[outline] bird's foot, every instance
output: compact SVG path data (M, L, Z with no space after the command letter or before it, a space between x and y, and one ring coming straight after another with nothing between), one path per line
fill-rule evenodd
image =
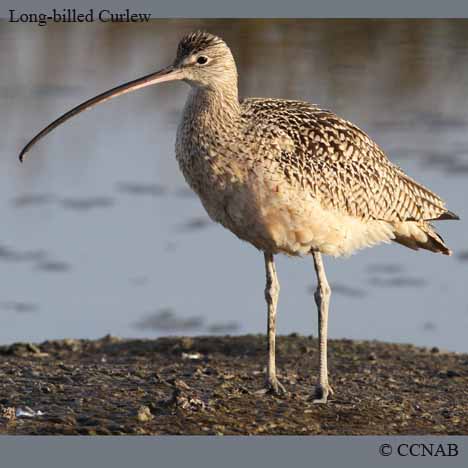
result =
M327 402L328 396L334 394L334 392L331 386L327 383L323 384L317 384L315 388L314 395L313 403L318 404L328 403Z
M275 395L284 395L287 393L285 388L277 378L273 378L267 378L265 383L265 387L266 387L268 393L271 393Z
M272 394L278 396L287 394L287 392L285 388L279 381L276 377L272 378L271 377L267 377L265 381L265 385L264 388L255 393L260 394Z

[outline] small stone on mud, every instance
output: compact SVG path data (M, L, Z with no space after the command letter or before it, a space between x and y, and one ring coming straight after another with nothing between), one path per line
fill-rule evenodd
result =
M0 411L0 418L7 419L5 420L11 421L16 419L16 409L13 407L8 407L4 408L1 408Z
M15 416L18 418L24 417L25 418L33 418L35 417L45 415L43 414L45 413L40 410L35 411L28 406L24 406L23 408L16 408Z
M137 420L140 422L147 422L154 418L149 407L147 406L142 406L138 409L137 416Z
M195 353L188 353L182 352L182 356L181 354L182 359L191 360L198 360L202 359L203 355L197 352Z
M190 389L189 385L186 384L185 381L184 381L180 379L171 379L167 381L169 382L179 389L186 390Z

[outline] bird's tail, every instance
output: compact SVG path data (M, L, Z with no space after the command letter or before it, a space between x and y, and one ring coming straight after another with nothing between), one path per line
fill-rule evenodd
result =
M423 249L446 255L451 255L452 251L446 246L441 236L436 232L434 228L429 222L421 221L406 221L394 224L394 232L395 236L394 241L399 243L414 250Z

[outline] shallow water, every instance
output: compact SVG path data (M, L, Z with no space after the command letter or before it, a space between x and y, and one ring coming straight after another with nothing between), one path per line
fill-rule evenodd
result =
M198 200L188 191L173 155L175 132L187 92L185 84L167 84L124 96L75 118L41 142L21 167L17 160L18 150L34 133L69 108L99 92L162 67L172 60L179 37L201 27L223 36L231 46L238 62L241 96L269 96L306 99L333 110L366 130L405 171L443 196L463 221L438 223L439 231L456 254L451 258L392 245L365 250L345 260L326 259L327 272L333 288L329 336L407 342L468 352L467 242L468 118L468 21L153 21L150 25L52 25L45 28L0 22L0 60L9 65L0 68L0 122L4 133L0 145L0 295L0 343L68 337L91 338L106 334L150 337L170 333L262 333L266 327L263 256L208 220ZM315 282L312 260L278 257L281 290L278 321L279 333L316 334L317 321L312 292Z

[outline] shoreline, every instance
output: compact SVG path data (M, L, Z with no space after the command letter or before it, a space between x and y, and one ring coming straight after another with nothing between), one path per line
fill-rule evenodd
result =
M335 391L327 405L314 405L311 400L317 369L317 339L293 334L277 337L277 361L279 377L288 392L285 396L262 395L267 338L263 335L180 337L128 340L107 336L98 340L51 340L39 344L19 343L0 347L0 434L55 434L108 435L131 434L181 434L240 435L244 434L347 435L413 434L468 435L468 353L443 352L437 349L373 341L329 340L330 381Z

